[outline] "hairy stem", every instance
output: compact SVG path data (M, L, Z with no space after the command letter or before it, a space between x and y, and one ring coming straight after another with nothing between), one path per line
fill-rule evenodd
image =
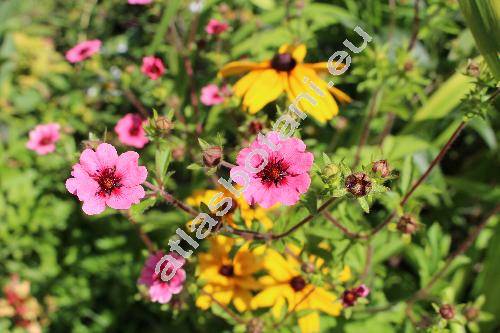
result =
M146 187L160 194L167 202L171 204L175 207L180 209L189 214L196 217L198 214L198 212L192 208L181 201L172 196L171 194L165 191L161 188L156 186L151 183L147 181L143 183Z
M145 233L137 222L132 216L130 212L130 210L128 210L126 214L127 218L136 229L141 239L146 246L150 254L154 254L156 252L156 248L154 244L147 234Z

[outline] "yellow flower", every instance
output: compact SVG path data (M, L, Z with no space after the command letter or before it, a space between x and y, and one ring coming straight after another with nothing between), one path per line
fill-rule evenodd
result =
M268 271L269 275L259 278L259 283L263 286L263 290L252 299L252 308L271 307L271 311L274 317L278 319L282 313L282 309L287 302L288 308L288 312L292 312L304 310L318 310L333 316L337 316L341 313L342 306L336 295L319 286L314 285L308 281L306 276L301 269L301 263L295 253L298 253L293 246L292 251L287 253L284 257L276 251L271 249L267 250L264 256L264 267ZM299 323L302 333L306 333L319 332L319 315L318 311L313 311L299 318Z
M317 74L328 71L327 62L309 64L303 63L306 53L306 48L303 44L295 46L285 44L279 48L279 52L270 60L258 63L244 60L232 62L226 65L220 70L219 75L223 77L247 73L234 85L233 89L236 95L243 98L243 106L252 114L257 112L270 102L276 100L284 91L292 102L302 93L307 93L312 96L312 91L305 79L311 80L323 93L323 97L316 94L317 105L313 105L303 97L297 106L323 124L338 113L338 106L335 99L327 92L330 91L341 103L347 103L351 101L349 96L335 87L329 87Z
M198 207L202 202L206 205L209 206L212 199L218 192L222 192L223 196L219 196L218 200L214 201L213 206L217 205L224 197L231 197L233 205L229 212L222 217L223 222L235 227L233 215L236 209L239 209L241 216L244 221L247 228L251 228L253 220L261 223L266 231L272 227L272 222L266 213L267 210L257 206L250 206L242 196L236 198L228 191L223 188L216 190L209 190L197 191L185 201L187 204L194 207ZM223 205L219 210L223 210L227 205ZM187 224L189 229L191 222Z
M251 291L257 289L259 285L253 274L262 268L259 253L263 251L258 248L251 251L248 247L248 243L239 248L233 258L230 257L230 252L235 243L234 239L218 235L210 239L211 245L210 252L201 254L200 253L199 260L200 261L198 278L205 283L202 292L196 301L196 305L203 309L209 308L214 301L225 305L232 303L239 312L243 312L249 309L252 296Z

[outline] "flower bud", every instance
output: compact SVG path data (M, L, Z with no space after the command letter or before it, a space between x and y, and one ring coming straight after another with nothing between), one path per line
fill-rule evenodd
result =
M405 62L403 67L405 72L409 72L413 70L414 66L414 62L412 60L408 60Z
M184 159L185 151L185 147L183 146L178 146L172 150L172 157L177 161L183 160Z
M334 177L339 174L340 169L339 168L337 165L332 163L325 166L322 171L322 175L327 178L330 179Z
M222 158L222 147L218 146L213 146L206 148L203 152L203 161L206 167L214 167L218 166Z
M338 130L341 131L347 128L349 122L348 122L347 118L346 118L342 116L338 116L335 118L336 120L333 126Z
M405 234L411 234L415 233L418 229L418 224L416 220L410 215L408 214L404 214L406 215L401 216L397 224L397 229L401 232Z
M173 124L170 120L163 116L159 116L155 121L155 126L158 130L164 134L167 134L173 128Z
M262 320L258 318L252 318L248 323L246 328L246 332L249 333L262 333L264 328L264 324Z
M96 150L99 145L104 142L97 140L85 140L81 142L83 143L82 144L84 149L91 149Z
M439 312L441 316L443 319L450 320L454 318L455 314L455 312L453 306L449 304L445 304L440 307Z
M301 270L305 273L313 273L315 271L315 267L313 263L307 262L305 262L301 264Z
M475 321L479 316L479 310L476 308L471 306L464 309L463 313L465 317L468 321Z
M249 123L249 129L248 127L249 132L253 135L255 135L261 132L263 128L263 124L260 121L254 120Z
M348 191L352 194L357 197L361 197L366 195L370 192L372 187L372 183L369 177L365 173L361 172L357 172L350 175L346 177L345 182L345 186Z
M387 160L379 160L372 163L372 171L381 177L384 178L388 177L390 174L390 168L388 163Z
M480 73L480 69L479 65L475 62L471 60L470 60L467 67L467 74L473 77L479 77Z

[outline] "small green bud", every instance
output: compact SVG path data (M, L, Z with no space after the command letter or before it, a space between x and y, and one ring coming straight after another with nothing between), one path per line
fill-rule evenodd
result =
M326 178L330 179L335 177L335 176L339 174L340 170L340 169L337 165L332 163L325 166L322 171L322 175Z

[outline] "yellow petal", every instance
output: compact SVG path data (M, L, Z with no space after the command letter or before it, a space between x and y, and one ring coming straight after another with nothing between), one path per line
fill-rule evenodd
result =
M344 104L350 103L352 101L351 97L339 89L333 86L334 87L329 87L329 91L333 94L338 101Z
M222 304L226 305L230 303L232 296L233 298L234 290L230 289L222 289L222 290L214 292L212 296L213 296L215 300L216 300Z
M234 295L233 302L233 303L237 310L241 313L246 311L250 308L250 304L252 299L252 295L249 291L245 290L237 290Z
M338 113L338 107L335 101L325 88L326 84L318 77L314 71L298 65L293 71L289 78L289 85L292 96L289 97L293 100L301 94L307 94L312 98L313 98L316 104L312 104L309 100L302 98L299 103L300 108L305 112L310 114L317 120L322 123L324 123ZM303 81L306 77L311 81L315 83L322 92L322 96L319 95L307 85L305 85Z
M307 50L304 44L294 45L284 44L279 48L279 52L280 54L284 53L288 53L292 55L292 56L298 63L302 63L306 55L307 51Z
M283 286L277 285L265 289L259 293L255 296L253 298L251 302L251 307L254 309L265 307L269 307L275 304L278 299L282 297Z
M317 63L306 63L302 65L305 66L316 71L316 72L325 73L329 73L328 66L328 62L321 62ZM335 68L338 70L342 69L342 68L346 65L341 63Z
M248 89L244 96L243 105L248 107L250 113L253 114L257 112L270 102L276 100L283 91L283 83L277 72L273 69L263 70L263 72Z
M351 275L352 276L350 267L346 265L340 273L339 276L339 281L341 282L345 282L351 279Z
M263 70L254 70L244 76L239 80L236 83L233 87L234 94L240 97L243 97L250 87L254 84L258 77L262 74Z
M271 312L273 316L275 319L279 319L281 316L283 312L283 308L285 305L285 301L283 297L279 297L276 302L273 306L271 310Z
M329 292L324 289L320 287L316 287L312 294L310 298L310 306L311 308L320 310L332 316L336 316L340 315L340 313L342 306L340 302L333 293Z
M208 309L211 305L211 299L208 295L202 294L196 299L196 306L204 310Z
M301 330L301 333L316 333L320 331L320 322L319 315L317 312L313 312L299 318L298 321L299 326Z
M237 61L231 62L227 64L219 71L218 76L224 77L241 74L250 71L258 69L262 69L269 68L270 64L269 61L258 63L244 60L242 61Z
M290 280L293 276L298 275L294 267L290 266L290 264L277 252L275 250L269 249L264 257L264 264L270 275L276 280L280 282L286 282Z

